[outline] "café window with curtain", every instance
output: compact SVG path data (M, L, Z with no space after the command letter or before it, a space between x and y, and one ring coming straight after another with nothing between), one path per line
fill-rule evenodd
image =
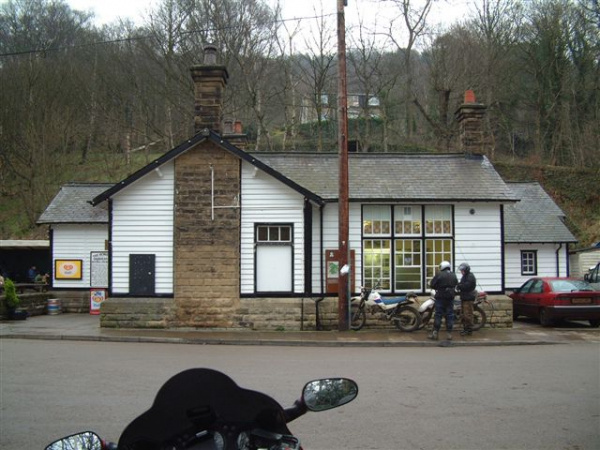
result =
M383 205L370 205L364 207L363 214L363 284L369 287L373 287L377 285L384 291L390 291L391 285L391 207Z
M439 268L439 264L443 261L448 261L453 268L453 230L452 209L452 205L427 205L425 208L425 231L426 271L426 288L428 288L431 280Z
M447 260L452 263L453 245L453 211L451 205L364 205L363 213L363 284L370 287L375 286L379 281L382 291L398 293L427 290L429 282L436 272L441 261Z

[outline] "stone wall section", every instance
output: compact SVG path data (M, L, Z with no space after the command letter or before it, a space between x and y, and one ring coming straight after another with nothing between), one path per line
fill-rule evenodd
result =
M283 330L316 330L316 298L279 299L275 298L243 298L240 302L240 307L237 312L236 319L242 327L257 330ZM486 327L501 328L512 328L512 301L509 297L502 295L490 295L487 302L481 305L486 313L488 322ZM337 330L338 324L338 298L328 297L319 302L319 322L322 330ZM395 325L377 315L368 314L365 329L385 329L396 330ZM422 296L417 301L422 302L430 297ZM456 324L455 329L460 330L460 324Z
M109 301L105 301L101 307L100 323L102 328L134 328L157 329L164 329L176 326L175 315L175 304L172 298L123 298L111 297Z
M205 142L175 159L175 227L174 282L175 318L176 326L187 327L227 328L237 326L234 316L235 311L239 306L240 278L240 210L237 206L241 185L241 164L238 158L211 142ZM212 208L212 201L217 208Z
M316 329L316 298L240 298L226 300L231 306L227 318L214 307L208 307L206 312L195 313L199 317L207 316L213 329L226 328L241 328L266 331L310 331ZM174 327L207 328L206 322L179 319L179 315L184 313L172 298L123 298L113 297L102 304L100 321L103 328L145 328L164 329ZM89 291L52 291L21 295L21 309L27 310L30 315L47 314L47 300L51 298L60 299L62 313L89 313ZM490 295L484 306L488 320L487 327L502 328L512 328L512 301L509 297L501 295ZM338 316L337 298L330 297L318 302L319 312L319 320L322 331L337 330ZM385 329L396 330L394 325L368 313L365 329ZM198 298L196 302L189 300L190 312L205 304L205 299ZM0 318L6 318L3 298L0 294ZM424 301L429 297L421 296L419 302ZM460 330L460 324L456 324L456 329Z

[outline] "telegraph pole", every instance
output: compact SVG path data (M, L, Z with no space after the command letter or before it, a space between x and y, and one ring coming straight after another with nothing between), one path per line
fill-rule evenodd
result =
M347 4L347 0L337 0L338 55L338 135L339 159L339 269L348 264L349 246L349 204L348 161L348 133L347 108L346 61L345 32L345 21L344 8ZM348 301L349 281L351 277L351 272L341 273L340 271L338 281L338 315L339 331L345 331L349 329L348 312Z

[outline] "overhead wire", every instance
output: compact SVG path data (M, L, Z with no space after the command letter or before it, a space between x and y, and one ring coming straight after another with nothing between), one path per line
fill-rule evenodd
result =
M105 45L132 42L148 39L151 39L154 35L148 34L140 36L135 36L110 40L97 41L89 43L64 46L25 50L5 53L0 53L0 57L18 56L61 51L82 48L91 47L99 45ZM207 33L230 30L238 28L238 26L229 26L224 27L201 29L183 31L180 35L185 35L201 33ZM275 20L274 23L279 23L317 19L335 15L334 13L320 15L286 18Z

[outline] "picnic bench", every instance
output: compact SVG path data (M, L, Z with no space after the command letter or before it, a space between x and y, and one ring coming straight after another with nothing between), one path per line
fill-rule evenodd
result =
M46 292L48 289L49 285L45 283L15 283L15 288L18 294L19 293L23 293L27 290L33 290L39 292Z

